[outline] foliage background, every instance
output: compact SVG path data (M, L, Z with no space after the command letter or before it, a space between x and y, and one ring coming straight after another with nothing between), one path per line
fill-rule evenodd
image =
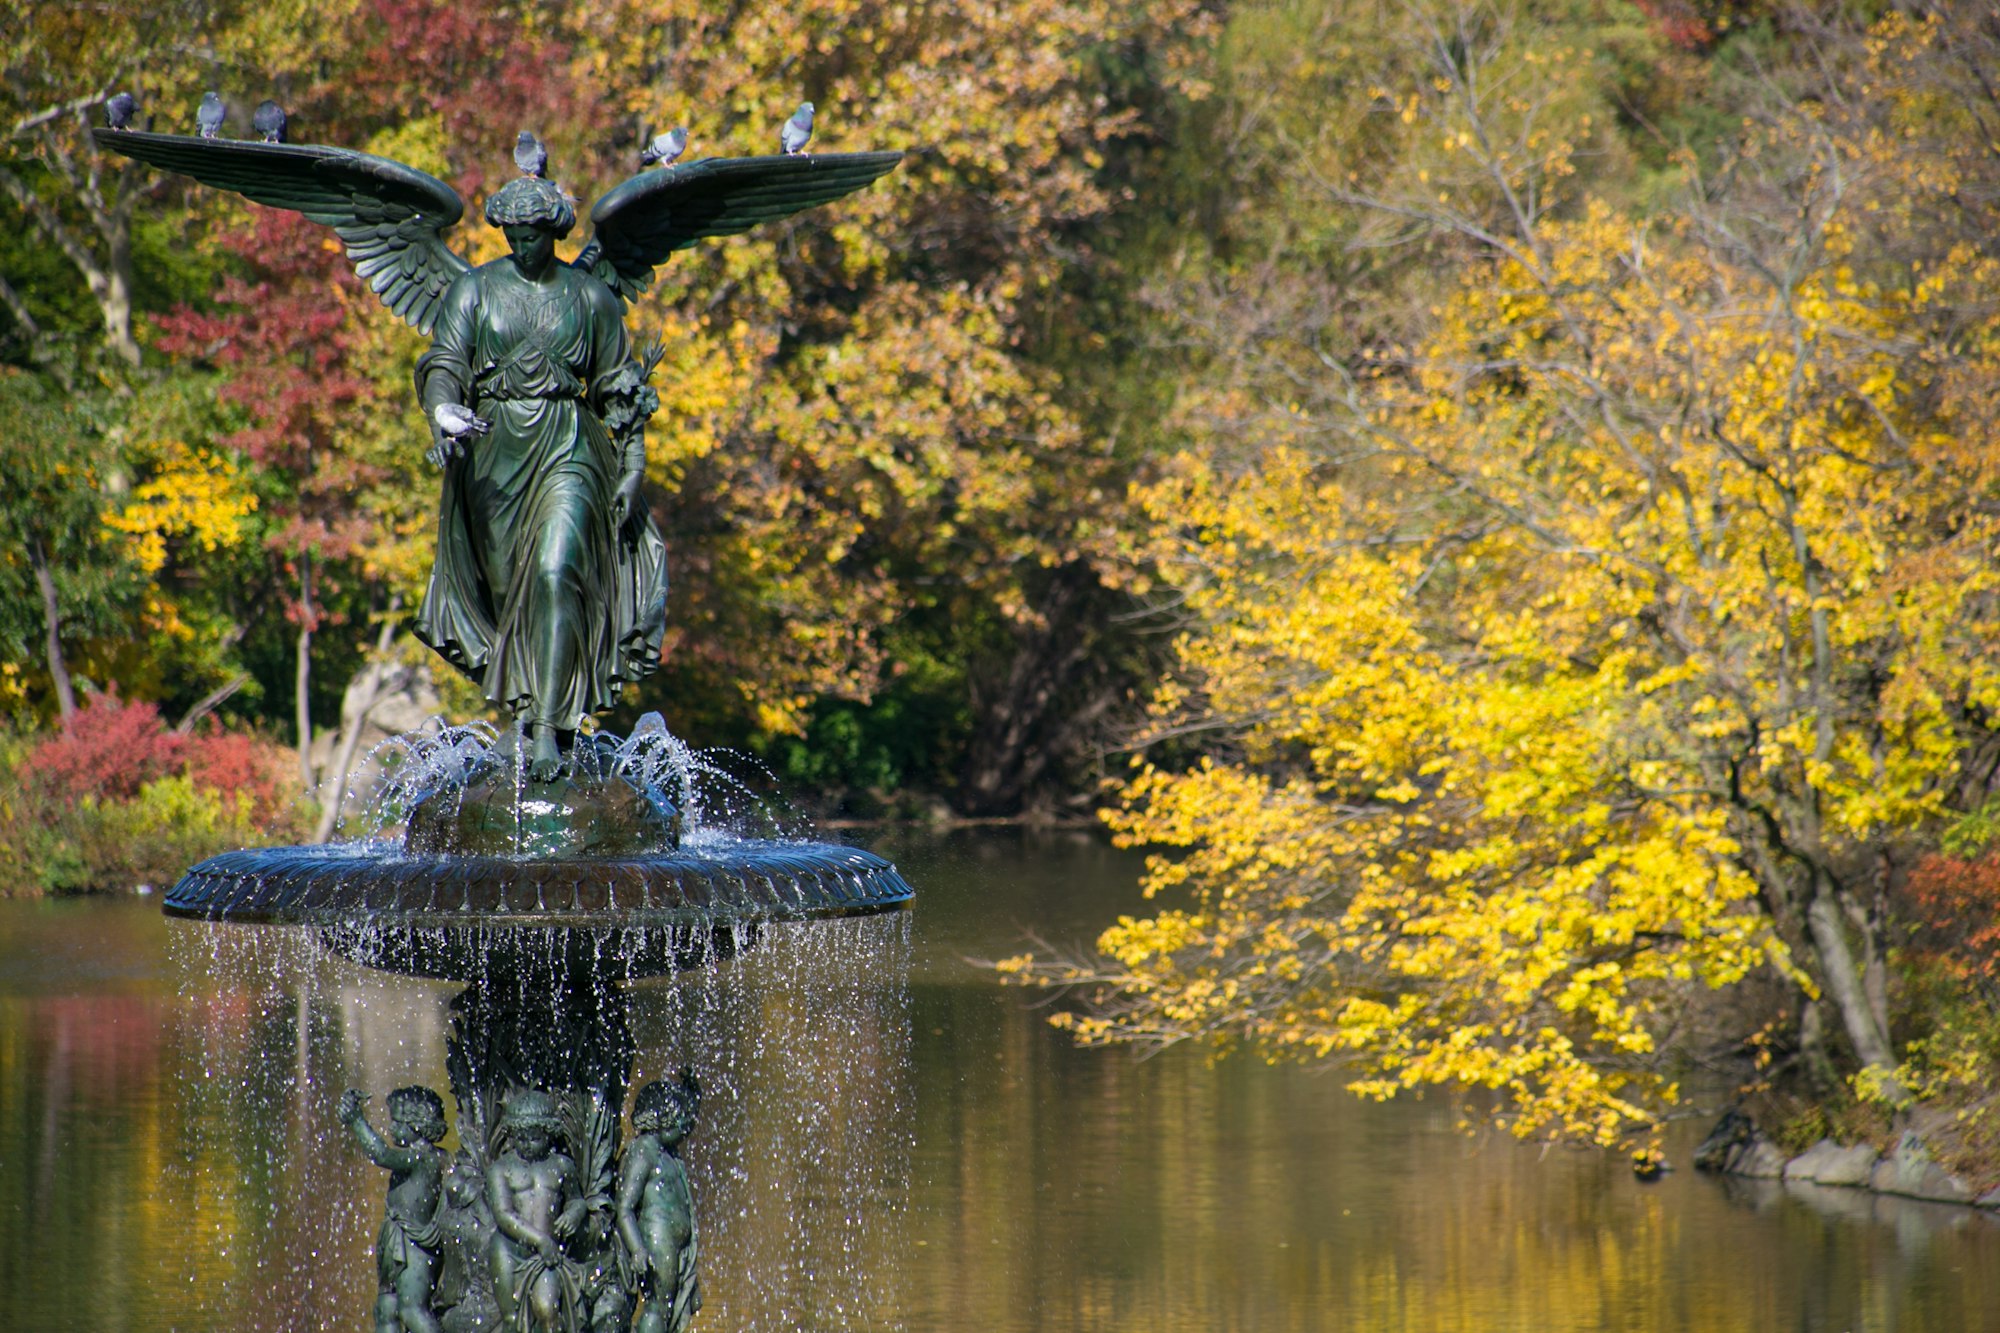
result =
M1993 882L1996 271L2000 31L1975 8L1728 0L1268 0L926 6L859 0L716 8L677 0L563 6L181 1L140 15L31 3L5 39L0 390L9 419L0 533L0 701L12 717L0 834L17 888L111 887L136 875L91 828L173 818L218 839L303 828L311 811L201 776L200 745L252 736L265 782L314 790L351 684L386 666L427 571L434 490L405 378L420 341L383 314L314 227L98 158L82 131L109 87L132 86L159 127L185 125L202 87L289 105L297 138L354 144L432 170L474 201L503 178L515 129L536 128L561 179L586 200L626 175L651 131L687 122L697 155L763 152L799 98L819 104L821 148L903 147L902 170L841 206L683 255L633 312L635 332L667 347L648 473L676 581L665 667L632 701L698 743L743 744L825 813L1046 817L1107 803L1119 838L1155 850L1144 907L1081 958L1023 955L1008 970L1085 994L1061 1019L1088 1042L1208 1042L1348 1062L1367 1095L1446 1085L1525 1136L1644 1142L1693 1078L1728 1077L1802 1124L1875 1132L1933 1112L1947 1150L1981 1158L1995 1032ZM127 727L174 756L113 793L63 793L63 743ZM481 260L499 245L477 226L459 239Z

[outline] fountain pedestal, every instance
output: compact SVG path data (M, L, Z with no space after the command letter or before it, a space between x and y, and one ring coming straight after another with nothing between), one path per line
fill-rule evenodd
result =
M418 801L404 840L229 852L194 866L166 896L167 914L208 920L292 925L312 929L334 953L381 970L470 982L454 999L447 1062L461 1147L447 1159L420 1112L434 1093L398 1089L389 1139L366 1127L359 1101L343 1101L343 1114L364 1150L393 1174L379 1257L383 1285L376 1316L420 1303L438 1328L463 1333L507 1327L616 1333L676 1333L699 1308L693 1204L676 1146L692 1127L697 1100L691 1080L641 1089L629 1135L622 1120L635 1058L625 983L726 960L757 943L767 923L888 912L907 906L913 892L891 863L867 851L832 844L710 837L685 845L667 797L614 775L552 785L483 780ZM578 832L565 822L603 819L603 827Z

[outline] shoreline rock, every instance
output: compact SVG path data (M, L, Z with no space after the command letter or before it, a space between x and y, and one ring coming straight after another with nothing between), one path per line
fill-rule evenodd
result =
M1871 1185L1872 1173L1879 1159L1875 1149L1865 1144L1843 1146L1830 1139L1823 1138L1797 1157L1786 1163L1783 1174L1786 1180L1800 1180L1828 1186L1866 1187Z
M1866 1144L1844 1145L1824 1138L1788 1161L1780 1149L1743 1113L1732 1108L1720 1119L1696 1151L1695 1168L1709 1173L1754 1178L1775 1178L1821 1186L1859 1189L1879 1194L2000 1211L2000 1187L1976 1197L1972 1188L1938 1164L1920 1135L1906 1131L1885 1156Z
M1926 1146L1916 1134L1905 1132L1887 1156L1875 1164L1869 1186L1877 1192L1947 1203L1970 1204L1974 1202L1973 1192L1966 1184L1946 1171L1932 1159Z

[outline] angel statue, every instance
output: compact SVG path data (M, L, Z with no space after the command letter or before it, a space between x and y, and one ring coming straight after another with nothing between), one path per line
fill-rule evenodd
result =
M99 145L334 228L358 274L396 315L433 340L415 368L416 390L432 429L429 458L444 470L434 568L413 632L527 726L529 779L553 781L577 727L659 663L667 585L664 543L641 496L645 425L659 401L647 382L651 359L634 357L622 314L672 252L846 196L894 168L901 154L882 152L711 159L644 172L599 199L589 213L594 234L574 261L561 261L555 248L576 223L575 205L558 185L539 174L521 174L485 200L484 219L505 233L511 255L474 268L446 244L445 234L464 214L464 202L444 181L399 162L338 147L243 141L106 129L94 132Z

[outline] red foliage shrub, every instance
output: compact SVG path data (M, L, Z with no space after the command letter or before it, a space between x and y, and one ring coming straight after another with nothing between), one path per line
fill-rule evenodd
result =
M164 726L154 703L121 701L114 691L89 696L65 729L33 747L22 766L25 778L51 797L74 804L88 797L116 800L131 800L146 783L181 771L185 739Z
M1959 976L2000 982L2000 854L1974 860L1939 854L1925 856L1913 869L1904 889L1921 928L1914 945L1924 954Z
M219 726L212 725L205 733L187 738L185 773L195 783L231 797L243 794L250 796L252 817L258 824L269 824L289 806L292 797L279 778L271 746L246 733L222 731Z
M212 719L199 735L182 735L165 726L154 703L121 701L114 692L90 695L67 728L33 746L22 764L23 778L45 797L72 806L91 796L101 801L130 801L148 783L164 777L185 775L196 784L229 797L248 794L254 821L269 825L291 805L291 795L280 776L271 747L250 734L223 731Z

